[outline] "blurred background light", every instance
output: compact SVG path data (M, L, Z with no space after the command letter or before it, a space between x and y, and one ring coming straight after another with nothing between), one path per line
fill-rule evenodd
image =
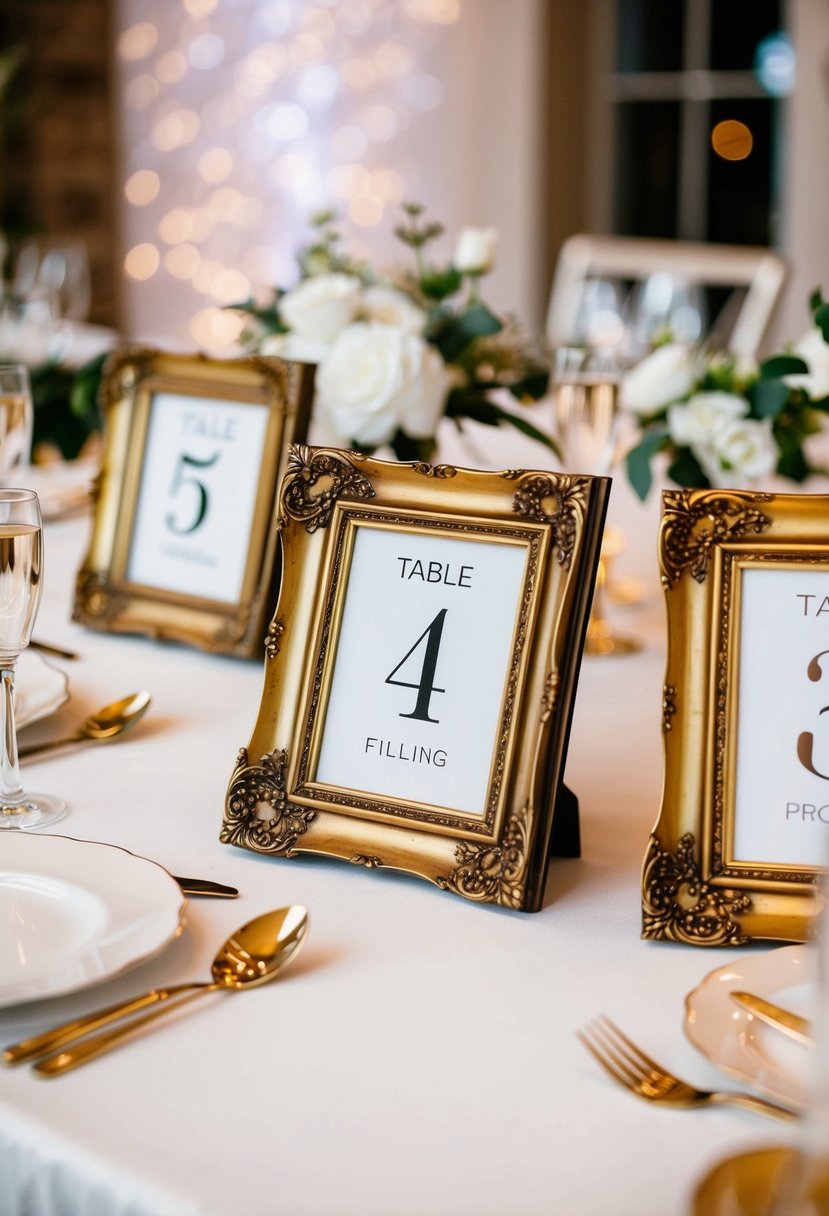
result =
M759 43L755 54L754 71L759 83L768 94L775 97L785 97L793 91L796 80L796 58L792 41L786 33L778 32L765 38Z

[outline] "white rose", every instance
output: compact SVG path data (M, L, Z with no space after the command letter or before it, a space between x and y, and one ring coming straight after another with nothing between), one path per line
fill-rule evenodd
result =
M340 274L328 274L308 278L280 298L278 305L280 316L285 324L298 336L317 342L329 343L356 315L360 300L361 283L356 277Z
M422 333L426 320L426 314L403 292L394 288L379 286L373 286L364 291L362 299L362 311L369 320L395 326L408 333Z
M278 356L282 359L317 364L323 359L329 348L329 343L307 339L293 333L269 335L260 342L258 348L258 353L269 356Z
M636 414L649 414L685 397L691 392L695 382L695 369L687 346L677 343L670 343L658 348L639 362L624 376L621 383L620 405Z
M493 228L478 228L468 227L460 230L453 258L453 265L460 273L479 275L490 271L494 264L497 241L497 231Z
M794 346L793 353L804 359L809 368L809 372L789 375L784 378L785 383L791 387L804 389L812 400L821 400L829 395L829 345L824 339L822 333L817 327L813 327Z
M376 322L357 322L343 330L332 345L318 371L316 400L319 419L345 439L372 446L389 441L399 427L413 437L431 437L441 416L448 385L445 367L438 352L417 335L404 333L401 329Z
M667 421L670 438L679 445L709 444L717 430L727 422L748 415L749 404L743 397L724 392L712 391L693 395L686 403L672 405L668 410Z
M718 487L734 486L746 481L766 475L775 469L778 458L778 450L773 437L771 421L741 418L724 423L714 434L710 444L696 446L692 449L713 486Z

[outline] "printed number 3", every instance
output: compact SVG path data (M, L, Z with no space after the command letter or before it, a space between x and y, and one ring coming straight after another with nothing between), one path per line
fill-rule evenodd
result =
M385 679L386 684L417 690L417 697L414 709L409 713L400 713L399 716L438 724L439 720L428 715L432 693L444 693L446 689L434 687L434 682L441 639L447 608L439 612L397 665ZM419 682L415 683L394 679L396 675L425 639L426 640Z
M195 532L203 522L207 513L209 504L208 492L204 483L190 474L191 469L206 469L212 467L219 459L221 453L217 451L210 457L203 459L191 456L186 453L180 453L174 472L169 493L170 498L176 498L181 490L189 486L196 490L196 512L188 526L182 526L177 520L175 511L169 511L165 518L165 524L170 531L178 535L185 535Z

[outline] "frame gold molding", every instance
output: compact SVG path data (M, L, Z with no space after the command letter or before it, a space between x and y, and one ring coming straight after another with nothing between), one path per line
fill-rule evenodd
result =
M741 945L756 939L800 941L806 939L815 910L813 887L820 868L777 864L772 859L732 862L738 738L737 706L740 663L740 572L757 566L795 569L817 563L829 569L829 496L685 490L664 492L659 542L659 562L667 609L668 649L663 694L664 781L660 813L648 844L642 873L643 937L706 945Z
M274 506L290 442L305 438L311 411L314 367L265 357L225 360L169 354L147 348L127 347L115 351L105 365L99 399L103 410L103 463L94 488L95 516L90 544L77 577L73 618L89 628L111 632L135 633L184 643L209 651L248 657L261 654L263 645L273 648L277 639L263 636L278 593L278 525ZM248 554L239 602L227 603L130 582L127 571L154 394L169 392L243 404L267 405L269 413L250 536L238 537Z
M526 911L538 910L542 902L555 805L560 787L582 649L609 488L608 479L514 470L490 474L441 465L387 463L356 453L293 445L278 505L285 574L278 607L270 627L262 700L249 745L240 751L228 788L221 841L285 858L307 853L338 857L371 870L391 868L419 875L441 888L474 900ZM443 808L324 785L314 780L349 573L354 534L358 527L455 536L525 547L528 555L515 621L514 643L503 695L485 814L479 820Z

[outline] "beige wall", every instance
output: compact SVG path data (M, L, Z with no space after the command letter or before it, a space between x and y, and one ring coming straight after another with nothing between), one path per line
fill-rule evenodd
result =
M783 169L781 248L791 267L790 277L771 337L780 341L798 337L808 325L807 299L812 290L819 285L829 297L829 0L789 0L789 26L797 54L797 84L787 106L786 159Z

